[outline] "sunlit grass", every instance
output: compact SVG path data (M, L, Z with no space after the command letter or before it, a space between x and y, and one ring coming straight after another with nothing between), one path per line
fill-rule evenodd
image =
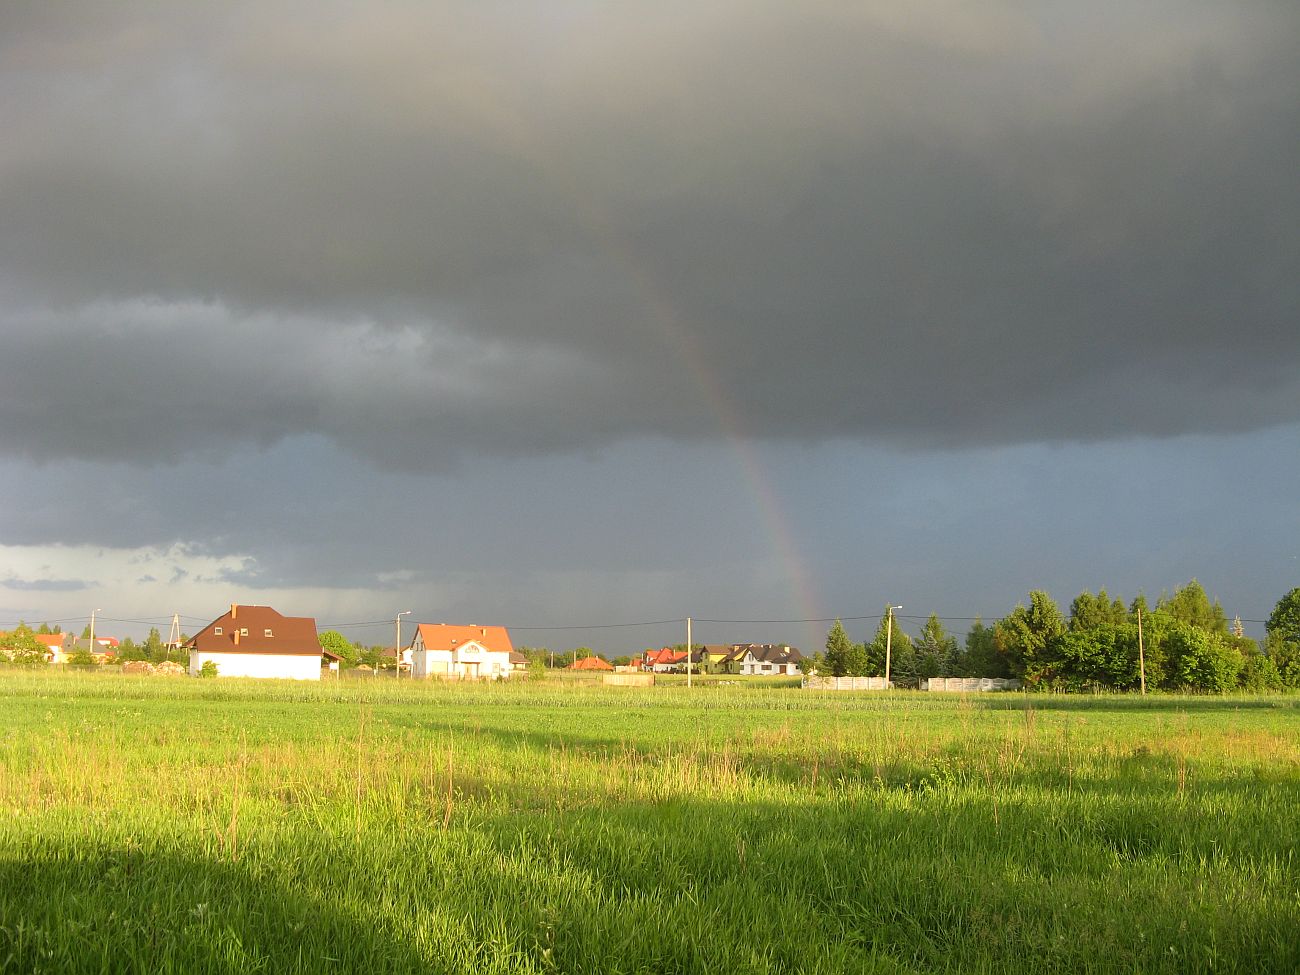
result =
M1058 697L816 693L758 686L615 688L576 682L456 685L385 681L304 684L13 671L0 674L0 971L447 971L451 972L852 971L1294 971L1300 969L1300 868L1292 852L1300 821L1300 701L1294 698Z

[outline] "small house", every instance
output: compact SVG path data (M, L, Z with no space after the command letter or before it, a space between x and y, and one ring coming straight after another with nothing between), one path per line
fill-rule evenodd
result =
M513 668L510 656L513 648L506 628L501 626L434 624L420 623L410 646L412 676L418 678L471 679L495 679L508 677Z
M270 607L232 604L229 611L206 626L184 645L190 650L189 673L196 676L206 662L215 663L219 676L320 680L322 655L314 617L286 617Z

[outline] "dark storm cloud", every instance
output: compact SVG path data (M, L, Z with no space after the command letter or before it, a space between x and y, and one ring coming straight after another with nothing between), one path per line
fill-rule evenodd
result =
M968 8L961 5L583 5L257 5L32 5L0 15L0 401L0 448L27 455L153 461L319 434L358 454L414 468L445 466L467 452L534 453L608 444L629 436L883 439L922 447L1245 430L1300 418L1298 135L1297 10L1292 4Z

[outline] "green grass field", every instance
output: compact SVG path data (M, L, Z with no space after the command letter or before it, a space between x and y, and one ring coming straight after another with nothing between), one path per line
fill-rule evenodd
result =
M824 694L755 685L621 689L576 682L471 686L362 681L313 685L0 671L0 972L999 972L1297 972L1300 964L1300 699L1293 697L1071 697Z

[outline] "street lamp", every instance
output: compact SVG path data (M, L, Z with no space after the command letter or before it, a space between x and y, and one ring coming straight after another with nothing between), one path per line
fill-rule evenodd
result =
M89 652L94 655L95 639L95 626L96 616L102 609L96 607L91 614L89 628Z
M410 615L412 611L404 611L397 614L395 621L395 628L396 632L395 643L395 680L400 678L401 648L401 616Z
M888 690L890 686L890 676L892 641L892 619L894 610L903 609L902 605L890 605L887 610L887 640L885 674L885 689Z

